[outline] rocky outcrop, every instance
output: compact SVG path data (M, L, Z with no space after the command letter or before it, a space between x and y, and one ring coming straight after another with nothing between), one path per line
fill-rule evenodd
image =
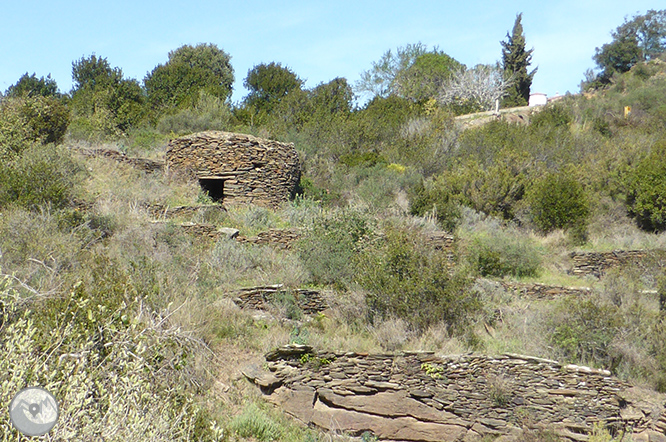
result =
M345 431L357 435L370 431L380 439L411 441L475 441L487 436L501 437L503 441L521 441L525 431L547 429L568 440L586 441L595 423L600 423L615 433L633 433L634 440L666 441L666 395L640 389L611 376L609 372L539 358L510 354L495 357L473 354L437 357L432 353L370 354L347 352L316 352L306 346L290 345L266 354L266 371L257 365L244 371L245 375L262 389L266 399L306 424L333 431Z
M609 252L572 252L570 255L573 261L573 266L569 273L578 276L582 276L591 275L599 278L609 269L631 264L638 264L650 256L660 256L662 259L666 257L666 252L662 250L656 250L652 251L644 250L631 250L627 251L618 250Z
M212 198L225 204L250 203L273 208L286 201L293 195L300 178L300 161L292 143L287 144L259 138L250 135L213 131L209 131L190 135L172 140L168 144L166 154L166 162L168 169L194 174L202 186Z
M237 291L233 294L233 300L238 306L245 309L264 310L268 310L270 304L280 303L282 297L282 303L289 297L302 312L306 314L315 314L325 310L329 307L326 301L318 291L307 289L298 289L288 290L284 288L282 284L277 285L254 287L242 289Z
M161 171L164 167L164 162L140 158L136 158L130 157L123 153L115 150L109 149L98 148L96 149L80 149L79 152L83 155L89 157L102 157L110 159L120 163L126 164L137 169L149 172Z

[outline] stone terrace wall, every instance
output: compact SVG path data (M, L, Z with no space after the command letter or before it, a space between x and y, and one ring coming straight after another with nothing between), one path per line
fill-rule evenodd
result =
M303 422L333 431L348 431L356 436L369 430L381 439L413 441L475 441L487 435L503 436L502 441L524 441L524 431L546 428L569 440L582 441L587 439L595 423L599 422L617 432L627 431L634 434L634 441L666 441L666 395L636 388L610 375L607 371L562 364L550 360L510 354L494 357L474 354L438 357L431 353L376 354L333 352L313 352L309 347L290 345L266 355L268 372L257 365L244 369L245 376L261 387L266 399Z
M153 172L163 170L164 166L164 162L140 158L132 158L121 152L110 149L104 149L101 148L97 149L80 149L79 152L83 155L89 157L102 157L111 159L118 162L130 165L132 167L148 172Z
M579 276L591 275L600 277L609 269L629 264L637 264L652 254L666 255L666 252L661 250L650 251L646 250L634 250L624 251L619 250L610 252L572 252L570 255L573 261L573 266L569 273Z
M168 169L188 171L195 174L198 179L216 178L223 181L224 194L223 203L251 203L274 208L291 197L300 178L300 164L298 155L293 145L259 138L249 135L212 131L195 134L171 140L167 146L166 161Z
M290 228L286 229L270 229L264 232L260 232L256 237L249 237L239 236L236 240L242 243L248 243L260 245L272 245L278 248L285 249L290 249L293 243L299 239L302 235L302 230L298 228Z
M586 287L568 287L547 285L538 283L515 283L503 281L499 281L499 283L504 289L518 294L519 296L532 299L556 299L569 296L585 296L590 294L591 290Z
M226 212L226 210L223 206L215 204L211 205L183 206L167 206L154 204L156 205L149 205L146 207L150 214L155 218L161 218L168 219L176 217L191 217L197 215L202 215L206 213L219 212Z
M318 291L307 289L300 289L290 290L284 289L280 283L279 285L247 288L239 290L234 293L234 302L240 307L246 309L267 310L270 304L275 302L278 295L282 293L290 293L298 306L305 314L314 314L328 309L328 304Z

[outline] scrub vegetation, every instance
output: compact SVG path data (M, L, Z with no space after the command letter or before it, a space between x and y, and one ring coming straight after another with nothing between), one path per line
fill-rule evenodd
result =
M127 78L105 58L93 55L73 62L74 90L61 94L52 78L25 74L0 97L0 397L5 404L23 386L42 385L60 399L61 419L51 434L52 440L200 440L204 441L347 440L348 436L303 428L261 402L258 392L239 375L240 369L276 346L292 342L345 351L433 350L439 352L515 352L608 369L616 376L666 392L666 263L658 258L609 272L602 278L577 278L567 274L569 252L666 248L666 68L664 11L652 11L623 24L596 56L600 74L589 74L583 92L547 105L524 125L501 120L465 129L454 117L481 109L478 101L443 93L469 69L440 50L418 43L387 52L354 86L342 77L306 89L298 74L277 62L256 65L243 81L251 93L238 104L229 101L234 75L230 55L213 44L178 47L142 81ZM196 182L161 171L146 173L107 159L82 156L80 147L106 147L137 157L161 159L169 138L206 129L242 132L294 143L303 163L298 196L275 210L240 205L219 213L152 222L149 205L199 205L212 203ZM291 299L276 304L275 314L286 311L289 320L255 316L232 303L234 289L272 284L321 290L332 308L310 319ZM504 66L468 67L508 85L504 103L523 104L534 72L526 73L532 51L526 51L520 14L503 48ZM222 239L210 241L190 236L179 225L186 220L237 228L247 237L270 228L299 227L305 233L289 250ZM497 281L591 287L586 298L527 300L503 288ZM443 229L455 237L454 259L428 242L430 235ZM660 45L642 40L631 28L639 18L661 33ZM609 67L606 58L628 45L641 53L621 66ZM0 440L19 438L5 414L0 415ZM601 428L597 440L612 440Z

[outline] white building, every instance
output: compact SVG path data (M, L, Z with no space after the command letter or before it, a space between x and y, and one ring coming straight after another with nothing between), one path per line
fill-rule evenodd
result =
M548 103L548 99L546 94L542 93L531 93L529 99L529 105L530 107L541 106L545 105Z

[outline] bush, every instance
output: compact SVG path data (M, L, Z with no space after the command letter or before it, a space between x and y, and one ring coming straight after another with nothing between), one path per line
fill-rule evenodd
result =
M652 152L639 162L634 169L629 172L627 179L627 207L629 215L633 217L640 228L650 231L661 231L666 230L666 140L653 147Z
M60 143L64 137L70 120L69 112L66 106L56 98L39 96L31 97L23 96L16 98L8 98L0 101L0 157L8 158L18 154L33 143L45 144L50 143Z
M527 194L527 198L533 222L541 231L548 232L557 229L574 229L584 230L590 214L589 202L582 185L569 172L548 173L532 185Z
M451 333L462 333L465 325L480 307L477 299L468 289L470 280L463 271L454 274L450 273L450 264L443 253L430 249L405 231L390 229L382 241L368 248L354 259L355 265L354 281L367 291L366 301L369 308L372 323L395 318L404 320L412 330L422 332L432 325L442 322L446 324Z
M610 368L612 355L611 345L622 324L622 315L614 305L604 304L593 299L578 299L561 305L559 310L552 319L552 324L550 328L552 332L550 339L552 344L561 357L569 361Z
M223 130L227 129L232 115L228 105L222 99L201 90L196 104L192 107L188 107L178 110L174 113L167 114L160 119L157 124L157 130L163 134L173 134L180 135L210 130Z
M512 276L517 278L537 276L541 269L542 258L539 250L533 242L515 233L502 230L491 232L482 232L473 234L465 251L466 259L480 275L496 277Z
M45 299L29 304L8 284L9 278L0 278L0 345L4 356L0 358L0 400L7 404L16 392L25 386L38 385L50 391L58 400L61 412L58 424L48 435L55 440L91 440L100 438L111 441L134 440L138 441L211 440L205 410L194 403L194 391L180 376L191 377L189 351L183 344L188 339L179 335L148 311L139 311L138 304L132 302L111 308L100 295L92 301L86 295L95 288L80 282L60 299ZM18 440L20 436L9 420L9 414L0 415L0 440Z
M343 287L353 279L355 272L353 258L360 248L362 239L371 232L368 220L361 213L350 211L342 212L314 220L312 228L308 234L298 242L297 249L303 264L310 273L315 284L335 284Z
M44 205L49 205L55 208L61 208L70 203L76 191L75 185L82 179L84 169L64 149L51 145L45 146L35 145L26 149L20 157L5 163L0 163L0 208L9 204L14 203L27 208L33 208Z
M454 202L449 189L437 182L429 183L428 188L422 181L410 190L411 196L410 213L413 215L422 216L430 214L434 215L442 228L449 232L453 232L458 224L461 214L460 206Z
M573 121L573 115L570 109L561 104L554 104L556 105L547 106L542 110L531 117L530 120L531 125L536 128L567 128Z

